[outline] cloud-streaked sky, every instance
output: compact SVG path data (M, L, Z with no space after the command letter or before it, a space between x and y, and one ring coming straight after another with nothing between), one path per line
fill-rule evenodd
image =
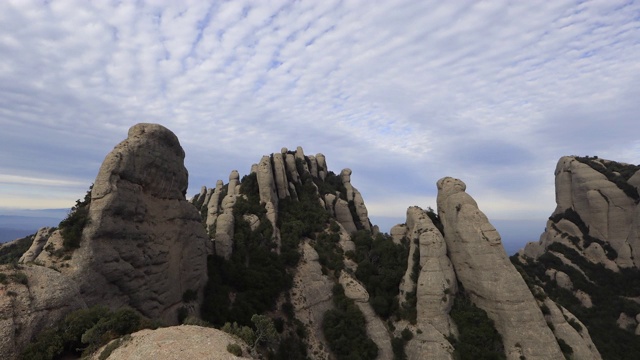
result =
M0 1L0 208L70 208L91 184L105 155L125 137L129 127L138 122L158 122L176 132L187 154L186 165L190 173L189 197L203 185L214 186L217 179L227 180L231 169L246 174L262 155L301 145L307 154L325 153L329 168L337 173L346 166L353 170L352 183L362 192L373 219L391 217L403 221L408 205L435 206L436 181L443 176L456 176L467 183L467 189L491 220L540 220L540 230L555 207L553 170L560 155L592 155L637 164L640 160L640 1L501 1L426 1L404 0L368 1L61 1Z

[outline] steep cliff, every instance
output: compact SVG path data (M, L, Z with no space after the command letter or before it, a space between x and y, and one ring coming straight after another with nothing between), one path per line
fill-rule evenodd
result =
M640 313L640 271L638 267L640 239L638 229L640 209L638 191L640 176L640 166L591 157L564 156L559 160L555 171L556 197L557 207L548 220L545 231L538 242L528 243L511 261L525 274L530 286L537 286L559 305L561 316L556 307L547 306L545 316L548 322L555 323L556 335L571 328L561 324L568 323L582 336L587 328L592 338L592 357L573 351L577 358L598 358L598 349L604 359L636 359L640 353L637 337L640 331L636 318ZM571 348L574 335L565 334L565 341ZM566 315L570 310L577 318Z
M72 310L95 305L103 305L113 308L129 306L147 317L168 324L178 324L178 314L181 308L197 313L199 309L186 303L201 292L207 278L206 249L208 240L197 211L185 198L187 186L187 171L183 166L184 153L176 136L166 128L153 124L137 124L130 129L126 140L117 145L105 158L91 190L83 200L79 200L67 219L61 222L59 230L45 228L38 232L29 250L24 253L17 267L21 285L12 283L0 284L0 316L6 324L2 327L7 333L0 345L0 358L12 358L40 331L55 324ZM11 332L21 335L9 336Z

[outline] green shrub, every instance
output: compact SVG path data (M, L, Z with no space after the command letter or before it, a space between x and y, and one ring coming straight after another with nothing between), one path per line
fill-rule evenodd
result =
M557 341L563 354L567 357L573 354L573 350L571 346L566 343L563 339L558 338Z
M12 274L11 275L12 280L16 282L21 284L26 285L28 284L28 277L25 272L19 271Z
M23 254L28 250L33 242L35 234L14 241L9 244L3 244L0 247L0 264L10 264L18 261Z
M358 266L355 275L365 286L370 296L369 300L375 312L385 320L399 309L397 298L400 282L407 268L408 248L407 246L394 243L388 234L379 234L374 238L368 231L360 230L351 236L356 246L355 256Z
M460 290L454 301L450 314L459 329L459 337L456 339L450 338L455 349L456 354L462 359L506 359L501 336L496 330L493 322L487 315L485 311L475 306L464 291L461 284L459 284Z
M101 360L106 360L110 356L112 352L122 345L131 340L131 336L127 334L127 335L124 336L118 339L114 340L107 345L100 354L98 359Z
M0 283L2 284L6 284L4 285L8 284L9 280L8 282L8 276L6 274L2 273L0 273Z
M242 349L240 345L233 343L231 343L227 345L227 351L232 354L239 357L243 355Z
M84 200L77 200L75 207L74 205L66 218L60 222L59 226L63 240L63 246L65 250L70 250L78 248L80 244L83 230L89 220L88 215L89 207L91 200L91 190L93 186L92 184L89 191L85 195Z
M405 350L406 341L399 337L394 337L391 341L392 349L394 356L394 360L406 360L407 356Z
M634 334L621 329L617 326L616 321L621 312L635 314L640 313L640 305L627 299L640 296L640 270L633 268L623 268L617 273L606 269L603 265L591 263L573 249L559 243L549 245L549 250L561 253L579 267L587 276L589 280L579 271L570 266L566 265L556 256L549 252L545 253L535 261L531 260L520 261L517 256L510 258L514 265L521 273L529 286L537 285L543 288L550 298L567 309L585 325L594 343L604 360L628 360L637 359L640 352L640 345ZM568 273L576 290L581 290L590 295L594 306L586 309L579 300L569 291L560 287L545 274L546 270L551 268ZM568 321L579 332L582 327L577 321Z
M128 308L122 308L111 312L105 307L97 306L92 308L77 310L67 315L64 320L53 327L40 333L35 340L27 346L21 355L21 359L52 359L64 352L77 355L83 354L87 355L112 340L122 336L136 331L148 326L148 322L132 309Z
M181 306L181 307L177 309L177 319L179 324L183 324L187 317L188 317L189 313L188 309L184 306Z
M325 313L323 320L322 329L331 349L338 360L347 359L375 359L378 354L378 347L368 336L366 330L365 318L353 301L345 296L344 291L341 285L338 284L333 287L333 302L335 307Z

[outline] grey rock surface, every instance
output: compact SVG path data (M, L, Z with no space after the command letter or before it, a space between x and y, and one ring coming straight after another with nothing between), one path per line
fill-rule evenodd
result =
M503 247L498 233L478 207L476 202L465 191L467 186L460 180L447 177L437 181L438 193L437 200L439 217L443 224L447 248L458 279L462 284L472 300L479 308L483 309L494 322L497 330L502 336L506 354L510 358L515 358L519 352L528 359L564 359L553 333L547 325L530 291L524 281L509 260Z
M80 287L81 294L88 305L101 304L113 307L128 305L138 310L144 315L171 324L177 322L176 311L182 304L182 294L187 290L200 291L206 282L206 242L208 238L201 223L201 218L197 209L185 199L188 175L184 165L184 152L176 136L163 126L155 124L137 124L130 129L126 140L117 145L106 157L95 180L91 195L88 224L84 229L80 246L74 253L67 273Z

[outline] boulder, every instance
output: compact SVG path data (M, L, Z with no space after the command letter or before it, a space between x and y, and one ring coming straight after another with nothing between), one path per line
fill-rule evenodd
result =
M274 207L277 208L278 201L278 197L276 192L276 188L274 174L272 168L271 160L270 156L263 156L261 160L258 165L257 174L257 179L259 191L260 202L265 204L270 203L274 204Z
M368 217L368 212L361 194L360 192L351 185L351 177L352 171L347 168L341 171L340 176L342 182L346 190L346 198L348 202L352 201L355 207L355 211L359 221L363 228L370 231L371 227L370 221Z
M19 263L26 263L34 261L37 257L42 251L52 233L53 233L55 229L51 227L43 227L38 230L30 247L19 259Z
M559 306L548 297L543 303L549 310L549 314L545 316L547 323L553 325L552 327L555 337L562 340L573 349L572 358L584 360L600 360L601 356L593 343L585 326L572 314L565 309ZM579 332L574 326L580 329Z
M357 231L357 229L352 216L347 202L341 198L337 198L334 207L334 211L336 219L345 229L349 234L353 233Z
M351 275L344 271L340 273L339 283L344 287L346 297L352 299L356 305L360 310L365 318L366 330L369 337L378 346L378 359L393 359L393 354L391 344L391 340L388 332L382 319L375 314L375 312L369 302L369 294L361 283Z
M207 229L210 234L215 233L215 229L214 226L216 222L217 217L220 210L220 197L223 187L223 183L221 179L216 182L216 186L213 193L207 206L207 217L205 222Z
M297 170L295 158L293 154L287 153L285 157L285 166L288 174L288 178L290 182L300 183L300 175L299 175Z

